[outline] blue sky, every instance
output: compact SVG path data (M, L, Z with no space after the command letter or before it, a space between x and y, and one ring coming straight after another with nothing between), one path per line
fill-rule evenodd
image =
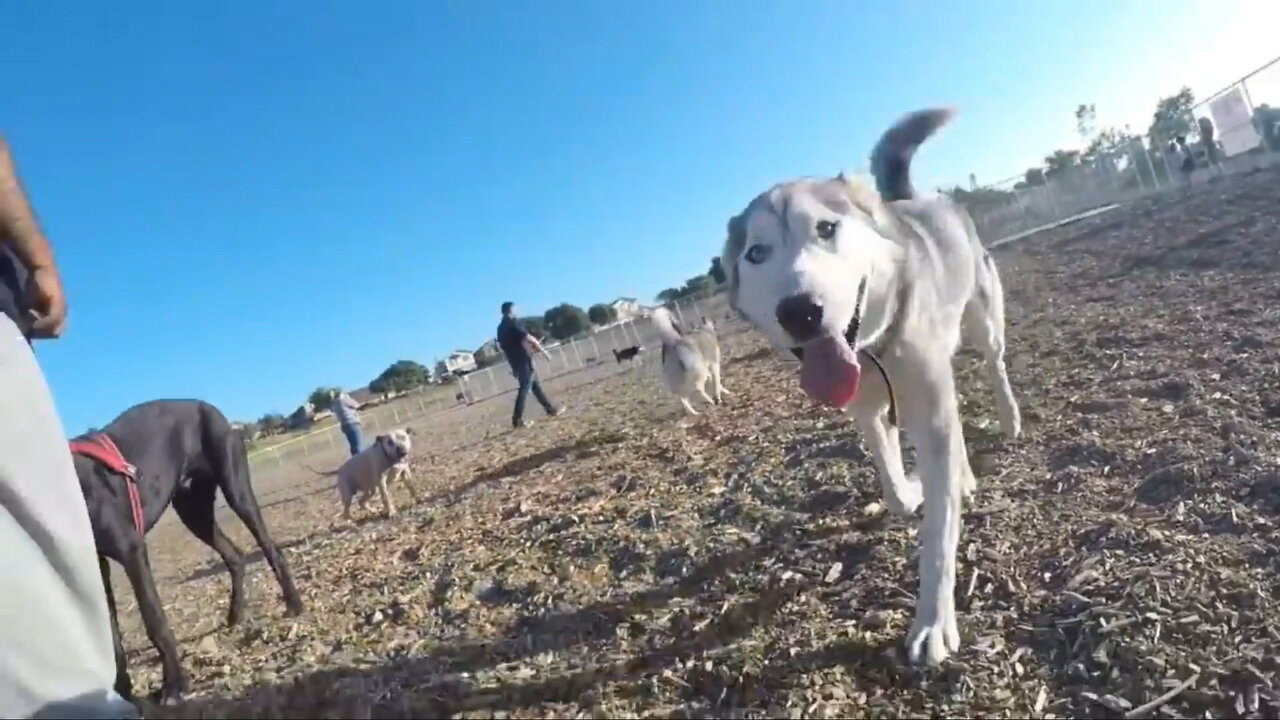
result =
M158 397L201 397L239 420L294 408L317 384L360 387L397 358L429 362L454 347L474 348L492 334L503 299L533 311L565 300L583 305L629 295L644 299L705 269L721 240L725 220L759 190L788 176L861 168L878 133L904 111L942 103L959 106L961 115L917 160L920 185L1001 180L1074 139L1071 113L1077 102L1096 102L1102 123L1124 119L1144 129L1155 99L1184 81L1200 92L1216 90L1277 52L1260 29L1276 26L1273 0L1219 4L1166 0L937 2L657 0L628 4L595 0L300 2L0 3L2 125L62 268L72 314L65 338L36 346L70 434L106 422L132 403Z

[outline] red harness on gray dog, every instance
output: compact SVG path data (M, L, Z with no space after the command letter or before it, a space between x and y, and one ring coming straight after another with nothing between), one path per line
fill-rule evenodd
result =
M94 433L69 441L71 452L99 462L115 473L122 475L125 479L134 525L140 535L145 535L145 521L137 483L137 468L126 460L112 439L104 433Z

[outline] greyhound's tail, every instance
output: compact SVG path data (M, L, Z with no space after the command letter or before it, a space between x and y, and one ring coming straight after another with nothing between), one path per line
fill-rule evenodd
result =
M903 117L885 132L874 147L871 156L871 172L876 181L876 188L886 202L915 198L915 192L910 180L910 166L914 153L920 145L953 117L957 111L951 108L918 110Z
M319 477L325 477L334 476L338 474L338 468L331 471L323 472L316 470L303 462L303 467L313 473Z
M670 311L664 307L658 307L652 311L651 320L659 335L662 339L664 343L673 343L677 342L682 338L682 334L678 328L674 319Z
M618 363L622 363L622 358L620 354L616 348L612 349L615 359Z

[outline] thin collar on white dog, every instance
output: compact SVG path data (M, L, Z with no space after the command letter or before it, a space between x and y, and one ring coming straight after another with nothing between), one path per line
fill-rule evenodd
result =
M865 274L859 283L853 318L846 332L845 337L851 349L866 356L878 370L885 382L888 390L890 404L888 418L890 424L895 426L898 424L895 394L886 369L876 356L868 350L858 350L857 343L859 329L868 280Z

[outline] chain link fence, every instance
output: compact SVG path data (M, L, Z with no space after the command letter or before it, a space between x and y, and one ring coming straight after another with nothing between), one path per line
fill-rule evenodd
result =
M1111 209L1150 194L1193 188L1198 184L1219 181L1274 164L1280 157L1280 57L1196 104L1182 122L1172 122L1169 137L1126 139L1066 167L1050 170L1033 170L1023 175L956 194L971 212L981 236L990 246L1016 240L1040 230ZM1182 169L1185 156L1175 142L1178 135L1183 136L1194 157L1189 173Z
M659 341L645 310L640 316L628 318L566 342L546 346L550 358L535 357L535 367L543 384L553 381L560 387L571 387L596 381L654 363ZM443 384L426 387L359 412L366 444L376 435L390 429L431 420L449 413L515 392L517 385L506 361L496 363ZM336 465L348 454L347 441L334 423L270 447L250 452L250 461L255 484L274 486L305 464L324 470ZM694 330L710 318L720 327L737 318L729 310L723 295L715 292L684 298L670 306L684 327ZM621 361L613 352L638 346L643 350L633 359Z
M535 368L542 382L579 374L582 382L590 382L628 370L631 364L644 365L653 361L653 352L661 343L645 309L640 316L624 319L612 325L598 328L589 334L559 344L546 346L549 358L534 357ZM509 367L503 362L465 375L459 380L466 403L475 403L517 391L517 383ZM684 298L670 306L682 326L688 329L700 327L708 319L720 323L732 317L723 298L713 293ZM628 348L641 348L640 352L632 360L622 361L614 353Z

